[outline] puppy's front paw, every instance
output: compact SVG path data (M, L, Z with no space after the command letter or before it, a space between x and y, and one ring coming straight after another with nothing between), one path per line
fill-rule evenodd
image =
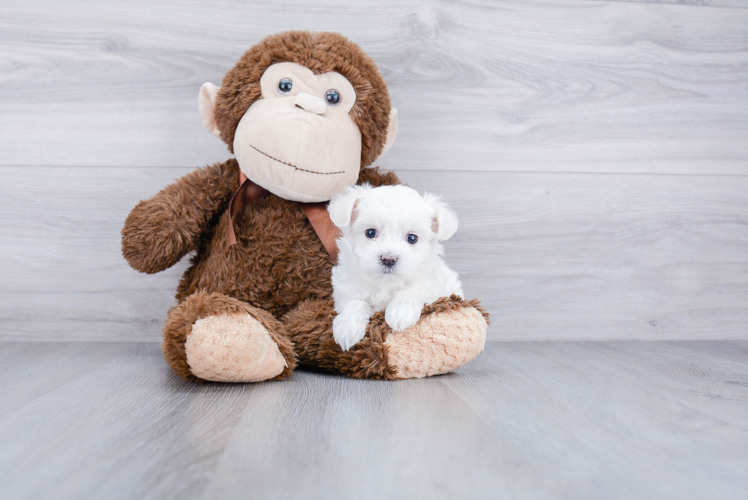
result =
M403 300L393 299L386 308L385 313L385 321L393 331L402 331L416 324L421 315L423 304L416 301L408 300Z
M365 335L368 321L364 320L352 314L341 313L336 316L333 321L333 337L336 343L340 346L343 351L346 351L362 340Z

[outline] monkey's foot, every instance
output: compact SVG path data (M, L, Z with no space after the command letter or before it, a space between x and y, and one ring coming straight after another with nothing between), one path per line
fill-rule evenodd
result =
M233 298L221 294L197 292L171 310L164 328L163 350L167 361L176 373L189 380L201 380L221 382L255 382L288 377L295 365L295 358L292 346L285 334L282 325L269 313Z
M484 350L487 326L487 313L474 301L464 301L455 296L440 299L424 308L418 323L402 332L390 332L384 343L387 350L388 364L394 369L396 379L418 378L451 372L465 365L473 360Z
M209 317L197 320L192 327L192 332L187 338L185 347L187 362L192 373L199 378L210 381L229 382L257 382L271 379L281 374L285 367L286 363L278 348L263 325L248 314L237 313Z
M337 314L334 310L332 300L307 300L283 318L286 330L293 341L301 365L358 378L391 380L396 379L417 378L446 373L457 369L475 359L484 349L488 315L477 301L466 301L454 295L449 298L444 297L425 307L417 324L401 332L393 332L386 322L384 312L378 312L370 319L365 337L348 351L343 351L333 338L332 323Z

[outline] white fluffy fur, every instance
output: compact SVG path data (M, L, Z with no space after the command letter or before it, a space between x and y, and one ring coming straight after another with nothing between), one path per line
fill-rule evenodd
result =
M443 260L443 248L440 242L448 239L456 232L458 224L456 214L437 196L427 193L423 197L407 186L386 186L375 188L365 185L350 187L332 199L328 208L333 223L341 229L342 235L337 241L339 250L338 263L332 270L333 296L337 315L333 323L333 337L345 352L364 337L369 319L374 312L385 310L385 321L395 331L402 331L418 322L423 307L441 297L456 294L462 296L462 288L457 273L447 267ZM396 264L389 269L382 262L382 256L398 258ZM367 229L375 229L378 235L371 239L366 236ZM407 238L410 233L419 237L415 244L408 243Z

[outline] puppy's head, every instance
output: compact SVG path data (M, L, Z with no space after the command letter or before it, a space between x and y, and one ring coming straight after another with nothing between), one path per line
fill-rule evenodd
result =
M407 186L385 186L374 188L368 185L350 187L332 199L328 208L332 221L341 231L343 236L338 241L341 265L353 258L362 272L373 277L382 276L413 278L426 261L442 254L441 241L447 240L456 232L458 224L456 215L438 196L428 193L422 196Z

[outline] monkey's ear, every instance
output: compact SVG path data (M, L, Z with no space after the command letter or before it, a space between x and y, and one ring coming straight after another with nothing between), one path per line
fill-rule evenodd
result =
M385 154L390 148L394 142L397 133L398 125L398 113L396 109L392 108L390 112L389 118L389 122L386 139L383 148L382 152L380 156Z
M200 90L198 102L198 107L200 118L205 128L215 136L220 137L220 132L216 124L215 115L215 101L219 88L219 87L212 83L208 82L203 84Z
M456 214L446 203L442 202L439 196L429 193L425 193L423 197L426 201L435 211L435 215L432 221L432 229L436 234L439 241L444 241L452 237L458 229L458 219Z
M355 208L361 196L372 187L368 184L349 186L342 192L334 196L331 200L328 206L328 212L333 223L339 228L343 229L347 228L355 221L356 217Z

